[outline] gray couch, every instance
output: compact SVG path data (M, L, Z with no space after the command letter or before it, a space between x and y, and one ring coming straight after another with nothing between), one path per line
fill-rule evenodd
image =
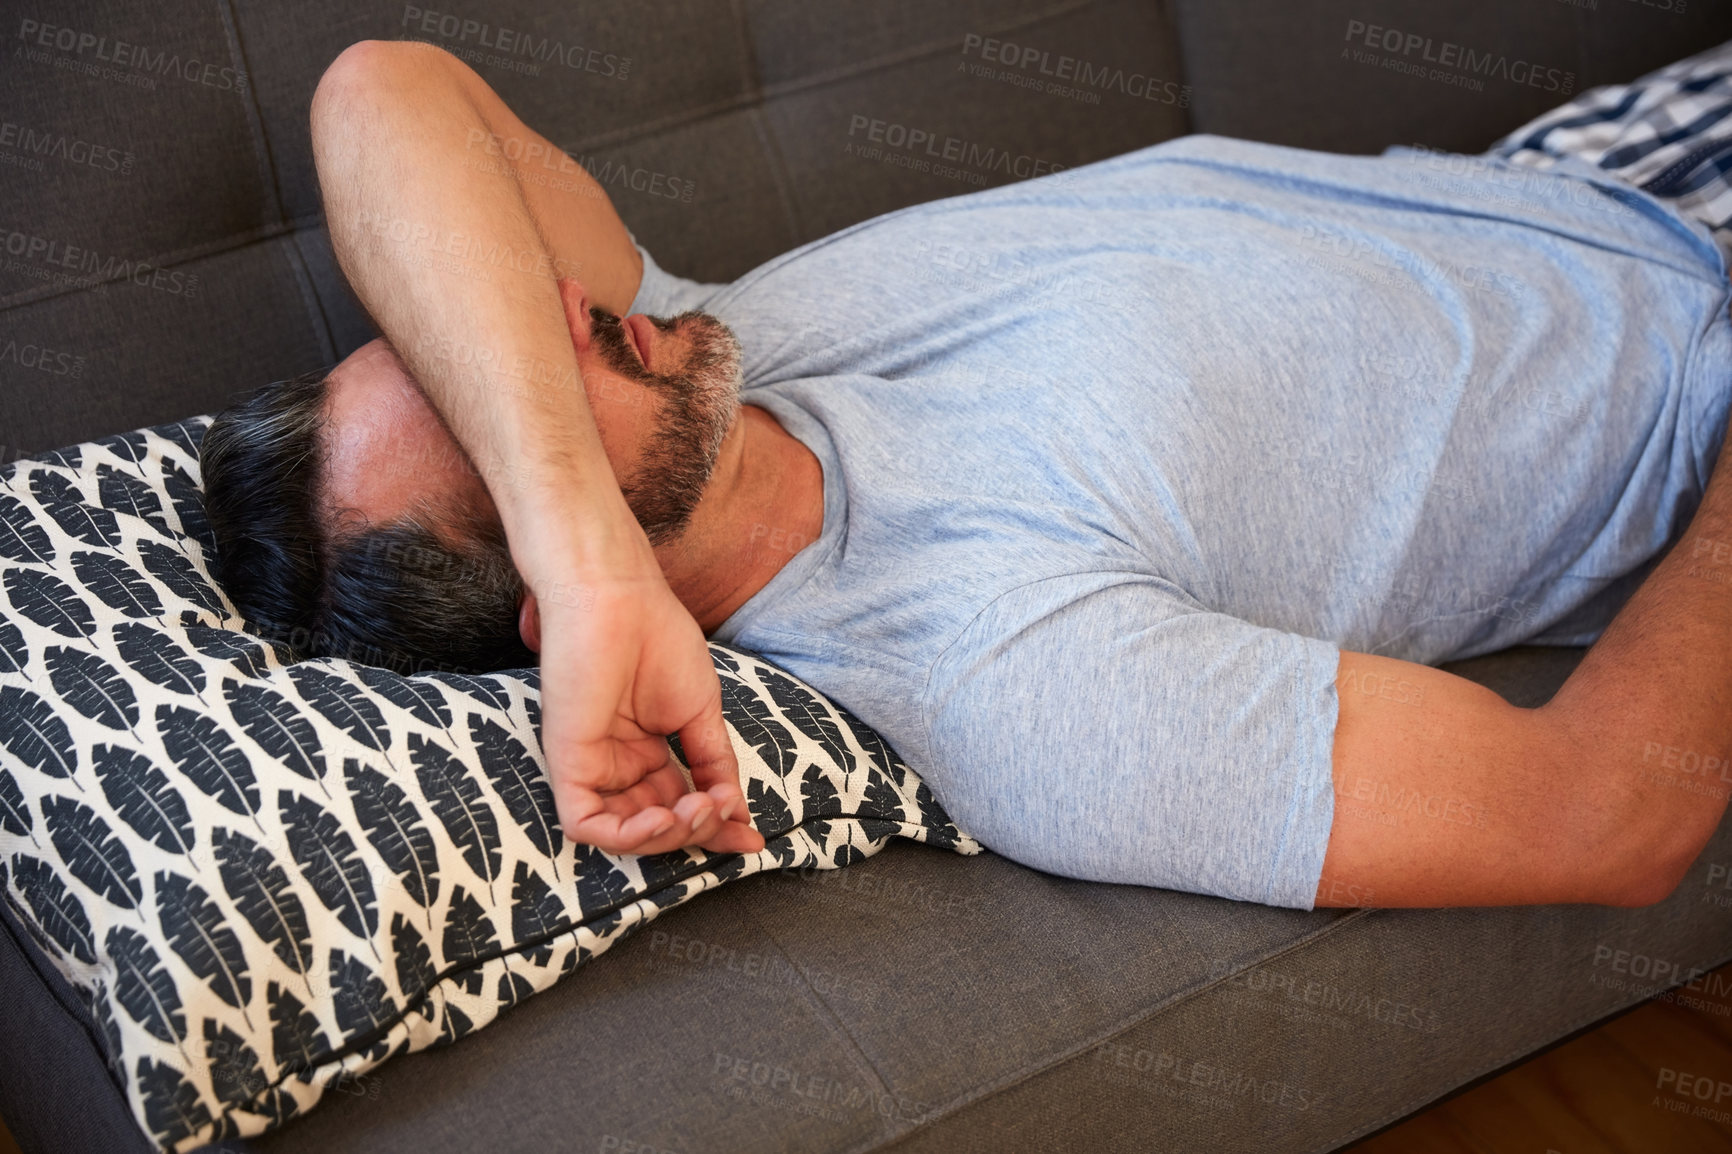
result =
M985 168L979 182L846 154L873 119L1008 153L1024 171L1087 163L1195 130L1357 153L1406 142L1471 152L1564 97L1546 83L1567 73L1574 89L1624 79L1732 37L1732 5L1662 1L1457 0L794 0L254 2L8 5L0 97L0 451L6 458L222 407L236 390L334 362L372 334L330 256L308 145L307 103L323 67L352 40L414 36L466 51L515 109L604 180L629 227L671 272L724 281L795 245L896 207L1014 180ZM1055 879L991 855L970 859L903 844L836 874L753 877L688 904L457 1047L401 1058L335 1091L308 1117L240 1149L289 1152L614 1151L1325 1151L1368 1133L1646 997L1657 962L1678 973L1732 959L1732 902L1717 902L1732 840L1724 828L1672 900L1645 910L1588 907L1300 913L1185 894ZM111 1152L148 1149L103 1067L82 1009L8 914L0 944L0 1111L26 1151ZM1539 87L1492 75L1475 91L1342 52L1355 20L1538 65ZM1581 651L1525 648L1449 667L1527 705L1546 699ZM1063 56L1088 64L1088 82L1047 90ZM560 42L560 58L540 60L502 28ZM97 61L115 40L146 48L144 60Z

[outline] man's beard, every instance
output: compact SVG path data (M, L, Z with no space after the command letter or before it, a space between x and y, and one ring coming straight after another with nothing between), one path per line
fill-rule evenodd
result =
M677 373L651 373L636 357L620 316L594 306L590 310L592 340L611 370L645 388L658 400L661 412L637 468L620 485L628 504L653 546L668 543L683 533L712 476L724 437L738 416L742 386L741 351L736 335L715 316L695 309L667 318L648 318L659 332L672 336L684 331L691 351Z

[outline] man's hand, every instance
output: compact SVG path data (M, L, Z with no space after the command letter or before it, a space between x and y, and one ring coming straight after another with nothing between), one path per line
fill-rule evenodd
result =
M739 782L738 765L721 712L720 686L701 630L667 585L651 558L652 571L557 585L544 583L531 611L538 617L543 711L543 744L560 819L567 836L613 853L658 853L693 844L719 852L758 852L765 840L753 827ZM671 753L665 733L678 733L695 788L691 793Z
M613 852L656 853L691 844L722 852L757 852L765 842L753 828L739 782L738 767L721 713L720 684L700 628L668 586L645 536L634 525L620 527L604 569L588 584L533 582L525 630L541 657L544 747L561 822L568 837ZM557 287L576 351L577 333L587 324L585 291L577 281L562 277ZM690 793L662 734L678 733L696 791ZM529 566L540 563L533 546L522 551Z

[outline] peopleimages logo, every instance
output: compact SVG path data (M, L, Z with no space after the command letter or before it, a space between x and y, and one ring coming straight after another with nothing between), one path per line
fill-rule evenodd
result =
M1471 83L1478 77L1493 77L1555 93L1570 94L1576 81L1573 73L1490 52L1482 52L1448 41L1439 42L1431 37L1350 18L1344 39L1351 43L1342 49L1342 56L1360 63L1377 64L1392 70L1481 90L1484 82ZM1380 57L1374 54L1379 50L1390 55ZM1427 71L1425 63L1438 66ZM1373 52L1361 51L1358 45Z
M965 57L978 52L981 61L1053 78L1043 87L1051 94L1089 97L1087 103L1099 103L1098 91L1082 93L1057 82L1066 81L1085 89L1117 91L1126 96L1182 107L1190 107L1191 87L1141 72L1099 65L1063 54L1056 56L1044 49L969 33L965 35L962 53ZM1041 87L1037 77L1029 77L1025 87ZM996 79L1011 79L1003 73L998 73ZM989 70L978 75L992 75Z
M208 87L245 93L248 77L244 70L224 66L219 63L202 61L194 56L182 57L179 53L132 43L87 31L26 18L21 20L18 37L26 46L55 50L83 60L110 64L160 76L176 78Z
M925 158L956 162L976 170L999 171L1018 178L1028 178L1063 171L1067 166L1025 154L1013 155L1007 151L936 132L854 113L850 118L848 137L863 133L867 142L913 153L924 153ZM879 150L867 150L851 140L844 151L872 159L878 158Z
M494 25L454 14L405 5L400 27L412 34L432 36L464 46L470 45L535 65L553 61L568 68L623 80L629 75L632 58L574 44L569 45L555 38ZM487 58L482 62L512 66L511 60ZM475 62L461 50L458 55Z
M8 362L54 375L78 377L82 375L85 363L85 357L33 343L21 343L15 340L6 340L0 347L0 365Z
M91 287L120 280L190 298L198 292L199 278L197 274L165 269L150 262L102 255L93 250L59 240L32 235L0 225L0 253L13 258L0 266L6 270L68 287Z
M16 149L37 157L48 156L79 166L85 166L130 176L135 162L133 153L76 138L7 121L0 121L0 148Z

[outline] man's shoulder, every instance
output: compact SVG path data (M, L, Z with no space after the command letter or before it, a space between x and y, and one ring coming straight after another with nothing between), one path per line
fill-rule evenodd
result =
M633 242L642 260L642 275L634 298L624 315L639 314L654 316L670 316L692 309L704 309L718 295L730 287L733 282L705 282L678 275L663 268L646 247L633 236Z

